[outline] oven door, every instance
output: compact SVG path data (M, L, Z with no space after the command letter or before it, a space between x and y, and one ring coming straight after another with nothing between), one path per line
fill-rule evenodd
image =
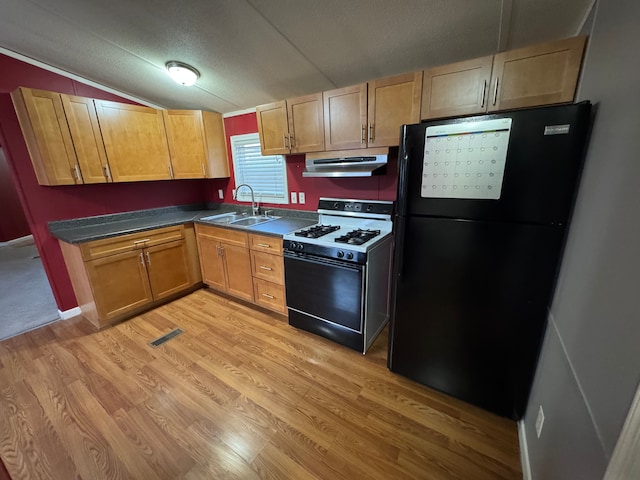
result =
M289 309L335 324L342 326L359 333L363 332L364 290L365 266L351 263L303 254L284 251L285 278L287 305Z

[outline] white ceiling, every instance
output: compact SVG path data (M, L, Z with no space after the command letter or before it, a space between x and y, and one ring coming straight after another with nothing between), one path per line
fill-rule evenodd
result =
M577 35L595 0L181 0L0 0L0 47L57 68L151 104L168 108L206 109L224 113L253 107L264 103L349 85L368 80L495 53L499 51ZM164 65L170 59L194 65L202 73L196 87L181 87L167 76Z

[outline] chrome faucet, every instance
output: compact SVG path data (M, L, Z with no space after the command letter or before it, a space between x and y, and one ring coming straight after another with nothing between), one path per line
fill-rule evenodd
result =
M241 187L248 187L251 193L252 211L252 215L255 215L254 216L259 214L259 206L256 204L254 194L253 188L248 184L245 183L237 186L233 197L234 200L237 200L237 194Z

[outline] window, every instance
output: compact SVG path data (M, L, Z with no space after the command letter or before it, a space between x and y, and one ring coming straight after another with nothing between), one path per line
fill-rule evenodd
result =
M257 133L231 136L231 147L236 186L246 183L253 188L256 202L262 202L280 204L288 204L288 194L286 164L283 156L279 155L263 156L260 149L259 135ZM251 201L251 194L248 188L242 188L237 194L237 199L241 201Z

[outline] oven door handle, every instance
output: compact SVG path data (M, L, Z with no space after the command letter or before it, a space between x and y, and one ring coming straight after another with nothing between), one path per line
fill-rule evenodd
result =
M314 255L296 253L286 251L282 252L284 257L296 260L309 262L322 265L329 265L337 267L355 271L360 272L364 269L364 265L357 264L344 261L330 259L322 257L312 256Z

